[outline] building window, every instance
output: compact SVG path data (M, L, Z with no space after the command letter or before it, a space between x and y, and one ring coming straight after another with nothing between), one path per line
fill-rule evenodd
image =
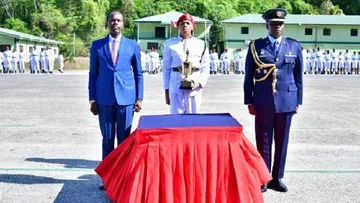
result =
M0 52L4 52L6 50L6 46L7 48L8 46L11 51L11 45L0 45Z
M323 31L323 35L326 36L330 36L331 34L331 29L327 28L324 28Z
M351 29L351 31L350 35L353 36L358 36L358 29Z
M148 42L147 45L147 49L150 50L153 48L154 48L158 50L158 43L156 42Z
M249 32L249 27L241 27L241 34L248 34Z
M305 35L312 35L313 33L313 29L311 28L305 28Z
M155 38L165 38L165 27L155 27Z

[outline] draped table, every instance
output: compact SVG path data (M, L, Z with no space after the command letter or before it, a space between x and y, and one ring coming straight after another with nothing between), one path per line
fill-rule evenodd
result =
M263 201L261 190L261 185L272 179L262 158L255 148L243 134L241 124L227 112L220 114L194 114L172 115L152 115L140 117L138 128L98 165L95 171L103 180L108 197L115 202L128 203L258 203Z

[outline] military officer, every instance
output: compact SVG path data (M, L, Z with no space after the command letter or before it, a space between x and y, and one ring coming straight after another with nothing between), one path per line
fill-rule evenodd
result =
M239 48L239 69L241 74L244 74L245 70L244 66L244 62L245 54L242 48Z
M48 73L52 74L53 72L54 64L54 60L53 51L50 47L46 47L44 54L45 52L45 73Z
M151 51L149 54L149 74L155 74L156 70L157 59L157 55L154 46L153 48L152 46Z
M229 49L225 48L223 53L220 56L220 60L222 64L222 68L223 74L229 74L230 70L230 56L228 52L228 50Z
M310 55L310 57L311 65L310 63L311 69L310 74L313 74L311 73L316 72L316 53L315 49L313 49Z
M178 20L176 24L180 34L179 37L174 38L167 41L164 46L163 53L163 84L165 91L165 98L166 104L170 105L170 114L186 114L199 113L201 101L201 93L206 84L210 74L210 61L209 52L204 41L192 36L193 31L196 26L192 16L189 14L183 14ZM191 62L191 67L192 73L189 77L189 88L185 85L181 85L184 77L181 75L182 65L186 65L185 61Z
M316 65L315 74L320 73L318 74L323 74L324 67L323 64L323 59L324 57L322 51L321 52L320 47L317 47L317 50L315 54L316 60Z
M18 69L19 53L18 53L16 48L13 49L12 58L12 71L11 69L10 73L17 73Z
M351 56L348 49L346 49L346 51L344 55L345 60L344 65L345 71L344 69L345 73L350 74L351 72Z
M142 70L144 74L146 71L147 57L147 56L143 50L141 49L140 53L141 57Z
M219 70L219 58L218 54L214 48L211 52L210 56L211 60L211 71L213 74L217 74L217 73Z
M303 56L305 60L306 61L303 61L305 69L305 73L304 71L305 75L306 73L309 74L311 73L311 60L310 58L311 54L309 49L307 49L305 55L305 57Z
M267 188L282 192L287 192L287 187L282 181L284 173L291 122L293 115L298 112L299 105L302 105L303 91L303 60L300 43L293 39L283 36L285 18L288 12L285 9L277 8L266 11L262 16L266 23L266 27L269 33L267 37L263 39L258 39L250 43L246 60L244 83L244 102L248 107L249 113L255 116L255 128L257 149L262 156L273 178L268 184L262 186L262 191L265 192ZM272 158L271 151L273 138L275 143L275 149L273 166L271 168Z
M62 52L60 52L58 58L59 69L57 70L61 73L63 73L64 63L64 58Z
M4 55L1 51L0 49L0 73L2 73L3 69L3 64L4 58L3 60L4 56Z
M37 51L37 47L35 45L33 48L32 54L31 52L32 58L32 65L34 68L34 72L32 73L35 73L35 70L39 75L40 71L39 58L40 53Z
M236 53L235 51L233 58L234 66L234 73L236 74L240 74L240 67L239 62L240 64L240 58L239 53L240 53L239 49L236 49Z
M338 55L335 49L333 49L333 52L331 54L331 59L332 57L331 64L331 73L339 74L338 73L338 63L337 65L338 61Z
M353 53L351 57L351 71L350 71L352 75L354 72L354 75L357 67L357 61L358 57L356 51L353 51Z
M330 53L329 49L328 51L327 49L324 57L324 68L325 66L324 71L328 74L332 73L331 72L330 67L331 69L331 58L332 60Z
M10 69L11 69L12 57L12 51L11 51L9 46L6 46L6 48L3 54L4 54L4 73L9 73Z
M40 49L39 56L41 71L43 73L45 73L46 67L47 67L45 59L45 53L46 51L43 47Z
M358 56L356 69L356 73L354 74L360 74L360 70L359 72L360 68L360 51L358 51L358 55L356 56Z
M23 49L21 46L19 56L19 64L20 70L19 72L21 73L25 73L25 54Z
M338 64L339 74L345 74L345 70L344 69L345 65L344 60L344 54L343 56L342 52L339 52L338 60L339 60Z

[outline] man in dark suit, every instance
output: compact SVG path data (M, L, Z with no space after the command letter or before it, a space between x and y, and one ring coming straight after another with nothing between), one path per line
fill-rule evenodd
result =
M98 115L101 133L103 138L102 143L102 158L104 158L113 151L114 147L115 133L118 145L129 136L133 119L133 113L141 111L143 96L143 78L141 62L140 48L136 42L125 37L120 33L124 27L124 22L122 14L118 11L114 11L109 14L107 22L107 26L110 32L105 38L94 41L91 46L90 55L90 65L88 89L89 90L90 110L94 115ZM99 189L105 189L102 184Z
M255 115L255 125L257 149L262 156L270 172L271 172L272 148L272 140L274 136L275 147L274 160L272 171L272 175L273 179L267 184L262 186L262 191L265 192L267 188L282 192L287 192L287 187L282 181L284 173L287 150L291 121L293 115L298 112L298 107L302 104L303 92L303 82L302 69L303 65L301 47L299 42L291 38L283 37L284 25L285 18L287 14L287 10L279 9L271 9L265 12L262 17L266 20L266 25L269 35L263 39L258 39L250 43L246 60L244 86L244 101L248 108L250 114Z

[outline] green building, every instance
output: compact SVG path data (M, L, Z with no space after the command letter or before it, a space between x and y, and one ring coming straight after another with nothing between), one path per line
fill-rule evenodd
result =
M160 50L160 56L161 54L161 50L164 45L165 41L173 37L178 37L178 31L176 27L172 26L172 22L176 22L183 13L173 11L166 13L147 17L135 20L134 22L137 26L137 41L141 49L145 50L149 50L153 47L156 49ZM193 16L194 20L196 24L196 28L194 32L194 36L203 40L208 41L209 37L209 32L213 22L209 20Z
M0 52L4 51L6 47L10 47L12 51L15 47L19 52L22 48L24 51L26 63L27 61L28 63L30 54L33 50L33 46L36 46L38 51L39 51L44 47L50 47L54 52L54 56L57 57L59 53L59 45L64 44L61 42L55 41L32 35L8 29L2 28L0 26Z
M304 49L312 49L319 47L322 49L331 49L335 48L338 52L347 49L351 51L356 51L360 50L360 35L359 31L360 27L360 16L332 15L294 15L290 14L286 16L284 35L300 41ZM239 48L247 49L249 42L255 39L267 37L267 31L265 25L265 21L262 19L261 14L248 14L229 19L221 22L224 29L225 37L225 42L224 46L229 49L230 53Z

